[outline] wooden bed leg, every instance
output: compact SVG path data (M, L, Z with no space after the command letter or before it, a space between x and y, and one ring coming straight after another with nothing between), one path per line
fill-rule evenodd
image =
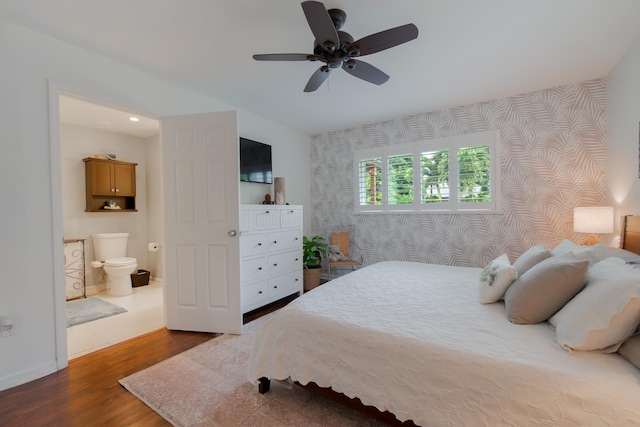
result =
M267 393L270 389L270 379L265 377L261 377L259 380L258 390L260 394L262 394Z

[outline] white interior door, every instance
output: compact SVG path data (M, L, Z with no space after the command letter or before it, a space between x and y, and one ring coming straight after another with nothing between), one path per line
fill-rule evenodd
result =
M239 261L239 166L237 112L227 112L168 117L162 118L163 174L165 230L165 316L167 329L229 333L240 333L242 328Z

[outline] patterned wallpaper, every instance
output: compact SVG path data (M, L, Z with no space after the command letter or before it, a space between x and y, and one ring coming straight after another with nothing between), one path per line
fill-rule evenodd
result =
M362 257L366 265L386 260L400 260L480 267L506 252L512 261L530 246L540 243L553 246L566 237L577 242L587 237L573 232L573 207L603 205L605 201L605 144L606 86L603 78L506 98L412 116L314 136L311 145L311 159L312 231L327 237L334 231L350 231L357 246L352 248L356 258ZM354 214L353 150L485 131L500 130L502 208L498 214L449 214L417 213L407 214Z

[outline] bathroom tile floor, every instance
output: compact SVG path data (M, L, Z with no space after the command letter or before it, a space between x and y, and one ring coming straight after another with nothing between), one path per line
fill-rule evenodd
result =
M163 287L152 282L148 285L133 288L133 294L118 297L109 295L106 291L95 295L105 300L126 308L127 312L85 323L67 328L67 336L68 358L73 359L164 327L165 325L163 305Z

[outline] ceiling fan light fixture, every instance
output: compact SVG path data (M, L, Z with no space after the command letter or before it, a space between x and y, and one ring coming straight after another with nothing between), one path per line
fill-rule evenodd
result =
M334 52L336 48L335 44L333 42L329 41L325 41L322 45L323 49L329 52Z
M357 64L355 60L354 59L350 59L346 61L345 60L344 67L348 70L352 70L356 68Z

